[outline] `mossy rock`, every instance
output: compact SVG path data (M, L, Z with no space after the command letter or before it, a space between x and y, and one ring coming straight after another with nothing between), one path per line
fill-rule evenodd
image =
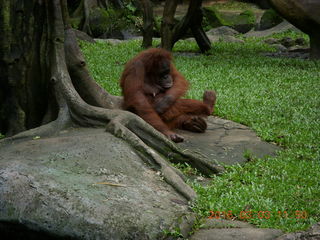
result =
M206 28L213 28L223 26L232 26L232 23L225 19L214 6L210 6L210 7L202 7L204 19L203 22L203 26L205 30L210 30Z
M271 28L277 25L283 21L283 18L278 15L273 9L269 9L265 11L261 18L260 23L259 30L263 30Z
M233 28L237 31L241 33L245 33L249 31L254 27L256 19L254 12L250 10L246 10L244 11L234 18L234 21Z

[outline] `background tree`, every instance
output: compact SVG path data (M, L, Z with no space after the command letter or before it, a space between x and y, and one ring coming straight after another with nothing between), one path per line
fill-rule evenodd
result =
M171 1L167 0L164 7L162 20L161 29L161 47L168 50L171 50L173 46L173 41L174 27L175 25L174 20L175 22L174 17L178 3L178 0L173 0Z
M195 197L195 193L189 186L185 184L179 171L171 167L162 156L167 156L170 152L170 160L181 163L187 162L205 174L210 174L220 172L222 168L203 158L196 156L189 152L182 152L180 148L157 131L137 116L127 111L121 110L122 98L111 95L98 85L91 77L75 37L74 30L69 26L67 2L63 0L23 0L0 1L0 33L2 37L0 44L0 69L1 74L0 91L0 132L12 138L7 138L1 141L10 141L14 139L38 136L50 136L72 125L87 127L97 126L104 127L110 132L130 143L142 158L158 166L165 179L187 198L191 199Z
M154 23L153 20L153 11L152 2L149 0L141 0L141 3L143 15L143 30L142 28L143 34L143 39L142 46L143 48L147 48L152 46L153 30Z
M190 0L188 9L187 13L183 19L179 23L175 24L174 15L178 4L178 0L166 0L164 9L163 13L163 17L161 29L161 47L166 49L171 50L176 42L190 29L198 44L201 51L205 52L211 49L211 45L210 41L206 35L201 25L203 17L201 8L202 4L202 0Z

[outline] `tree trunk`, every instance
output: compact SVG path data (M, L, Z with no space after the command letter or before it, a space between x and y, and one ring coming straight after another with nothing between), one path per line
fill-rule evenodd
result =
M40 55L41 53L46 54L48 50L48 43L43 40L44 34L47 30L44 26L37 24L36 21L44 22L46 21L41 4L23 4L23 2L5 1L0 1L1 14L0 27L1 33L0 54L1 82L0 80L1 102L0 111L1 119L0 130L7 135L12 135L27 129L35 127L40 125L44 114L47 110L48 101L47 97L49 93L48 89L50 84L46 79L48 74L44 55ZM10 16L14 8L15 17ZM33 10L38 10L32 15Z
M148 48L152 46L153 30L153 9L152 4L150 0L141 0L141 3L143 11L143 38L142 47L144 48Z
M211 43L209 39L203 29L202 26L203 15L201 10L202 0L190 0L188 10L186 15L182 20L176 27L174 33L173 41L173 45L185 34L188 29L189 28L190 28L192 32L194 37L196 40L199 47L202 52L205 52L211 49Z
M183 180L183 176L180 172L169 165L165 158L170 158L173 162L188 163L207 175L220 172L223 168L205 159L197 157L190 152L183 152L177 145L170 141L137 116L129 112L121 110L122 98L110 95L93 80L88 71L87 67L76 40L75 35L68 22L68 12L65 0L54 0L50 1L40 0L13 0L0 2L1 11L0 18L0 35L2 36L0 44L0 67L1 71L0 106L1 117L0 126L0 132L8 137L1 141L2 142L23 138L43 137L59 133L59 131L75 124L83 127L98 126L105 127L110 132L128 142L147 163L156 165L163 174L164 179L188 199L194 199L195 193Z
M174 23L174 15L177 7L178 1L179 0L166 0L164 8L162 21L161 28L161 47L170 51L172 50L173 44L173 32L175 24Z
M310 48L311 46L310 57L312 59L320 59L320 30L319 32L320 26L320 1L314 0L289 0L285 1L279 0L270 0L271 5L277 12L294 25L303 31L310 36Z
M202 0L190 0L188 10L186 15L178 24L174 25L174 15L176 8L168 4L166 4L164 9L162 29L162 47L168 50L172 50L175 43L184 36L184 35L190 28L193 35L196 40L199 47L202 52L205 52L211 49L211 43L209 39L203 29L202 26L203 15L201 10ZM173 5L172 1L168 1Z

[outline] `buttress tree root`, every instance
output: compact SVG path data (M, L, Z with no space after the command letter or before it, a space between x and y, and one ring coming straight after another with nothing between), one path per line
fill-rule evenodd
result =
M19 31L18 26L14 26L14 22L17 6L23 11L35 14L27 15L25 20L19 24L25 24L25 28L34 28L33 31L28 31L28 36L31 40L36 38L38 45L21 53L20 58L12 61L13 54L12 49L1 46L1 63L6 67L2 69L5 77L3 83L10 91L0 93L4 101L0 109L8 109L4 103L15 101L17 105L6 116L17 116L17 112L23 112L17 120L19 127L14 129L17 124L10 125L11 118L2 120L1 130L10 129L13 133L20 129L29 129L1 141L5 142L20 138L39 136L50 136L74 124L86 127L106 127L107 131L128 142L141 157L145 161L161 172L165 180L170 184L188 200L194 199L196 195L192 188L186 184L183 174L178 170L172 167L166 159L176 163L187 163L200 170L203 174L210 175L223 171L223 167L191 152L181 150L177 145L170 141L137 116L127 111L121 110L121 104L122 98L111 95L98 85L91 77L73 31L68 23L68 12L66 2L62 0L44 1L34 0L30 4L30 0L20 1L7 1L6 9L10 10L11 16L1 21L1 29L9 29L3 27L10 23L9 31L13 34L7 34L9 43L21 40L21 35L13 33ZM32 118L27 104L20 100L31 96L35 98L42 97L41 101L46 102L46 106L41 123L35 128L20 125ZM35 80L37 84L46 80L43 90L48 89L46 94L40 95L31 91ZM27 67L26 71L33 74L20 75L11 69ZM17 90L21 91L26 88L24 94L18 95L9 94ZM41 69L31 67L40 63ZM30 64L25 64L23 59L29 59ZM35 27L27 23L32 22L36 23ZM15 84L11 84L14 77ZM30 11L35 8L38 11ZM34 54L34 50L39 51Z

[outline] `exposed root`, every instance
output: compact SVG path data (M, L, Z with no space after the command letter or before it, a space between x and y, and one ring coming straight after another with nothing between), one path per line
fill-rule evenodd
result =
M69 127L72 126L72 121L69 112L67 108L62 108L60 111L57 119L47 124L39 126L39 127L27 130L27 131L22 132L10 137L5 138L0 141L0 143L5 143L16 140L29 138L53 136L59 134L60 131Z
M222 172L225 169L217 163L201 156L195 156L194 152L187 150L183 150L176 144L169 140L163 135L155 130L148 124L143 121L139 118L135 118L128 123L127 127L138 136L144 142L150 147L154 149L166 158L175 163L188 163L193 167L198 169L202 173L208 176Z
M187 185L182 177L183 175L179 170L172 167L159 153L155 152L152 148L148 146L134 133L130 129L125 126L131 123L130 118L135 119L135 116L132 118L132 115L125 113L113 119L107 126L107 131L111 132L116 136L121 138L129 142L132 146L147 163L151 164L160 170L165 180L188 200L195 200L196 194L192 188L188 185Z
M123 113L112 120L109 124L113 124L112 125L121 123L123 125L142 140L145 144L151 148L156 150L160 154L171 161L175 163L187 163L196 168L202 173L209 176L210 175L219 173L225 170L224 168L216 162L206 158L201 155L195 155L195 153L189 150L182 150L178 145L167 139L164 135L157 131L139 117L129 112L123 111Z

